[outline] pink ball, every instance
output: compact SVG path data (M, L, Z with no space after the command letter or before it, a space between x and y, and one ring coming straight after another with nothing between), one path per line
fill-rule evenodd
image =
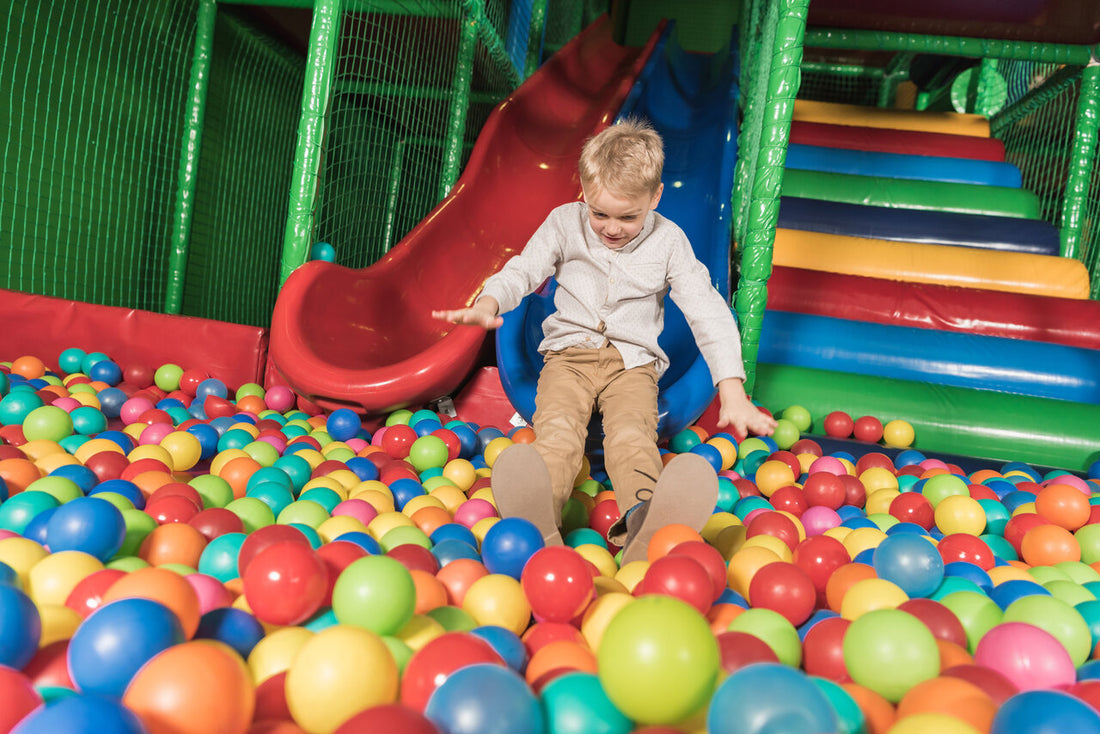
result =
M803 513L800 519L808 536L820 535L832 528L837 527L843 522L837 511L825 506L819 505L810 507Z
M840 476L848 474L846 467L840 459L832 456L824 456L816 459L811 463L807 473L811 475L818 472L825 472Z
M995 626L982 637L975 649L974 662L992 669L1008 678L1021 692L1042 689L1052 689L1073 684L1076 680L1075 666L1067 650L1053 635L1036 626L1021 622L1006 622Z
M383 438L388 428L387 426L383 426L378 429L373 435L370 442L371 445L377 447L381 447Z
M82 404L74 398L68 397L60 397L49 403L53 406L63 409L65 412L70 413L76 408L81 406Z
M774 509L770 507L760 507L749 512L743 519L743 523L746 527L757 517L763 514L774 511Z
M348 499L337 504L333 509L331 513L332 516L349 516L357 519L365 525L369 524L378 514L377 510L371 504L364 500L358 499Z
M363 438L352 438L345 441L346 444L349 448L357 453L369 445Z
M454 514L455 521L466 527L471 528L479 521L485 518L498 516L496 509L491 503L484 499L477 498L464 501L456 510Z
M212 576L201 573L195 573L184 576L198 596L201 614L205 614L214 609L230 606L233 602L233 595L220 581Z
M135 396L130 398L124 402L120 409L119 417L126 426L135 423L145 412L154 408L154 404L147 398L139 396Z
M1074 475L1060 475L1041 482L1043 487L1049 486L1054 484L1070 486L1079 490L1088 496L1092 495L1092 489L1087 481ZM54 405L58 405L55 401Z
M266 392L264 398L266 405L272 410L282 413L292 409L296 403L296 395L290 388L284 385L273 385Z
M928 470L929 469L949 469L948 465L940 459L929 458L920 462L919 465L922 469Z
M266 435L258 438L257 440L268 443L272 446L281 454L285 451L287 443L286 439L275 435Z
M157 445L169 434L176 430L170 423L153 423L142 431L138 441L139 445Z

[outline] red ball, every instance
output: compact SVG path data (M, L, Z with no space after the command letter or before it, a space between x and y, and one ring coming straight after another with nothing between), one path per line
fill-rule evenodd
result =
M793 563L804 571L810 579L815 589L819 606L825 606L825 594L827 582L834 571L842 566L851 562L851 557L848 551L840 541L827 535L817 535L803 540L795 549L793 555Z
M400 698L401 703L417 712L423 711L432 693L453 673L466 666L482 663L504 665L503 661L487 641L466 632L447 632L431 640L413 654L406 666L402 679Z
M712 603L720 597L727 587L727 567L725 559L716 548L703 541L685 541L676 545L669 551L669 555L685 555L693 558L701 564L707 572L712 584Z
M682 555L666 555L652 562L641 581L634 590L635 596L655 594L677 598L693 606L702 614L706 613L713 601L712 583L707 571L700 563L690 556Z
M403 734L440 734L434 724L420 713L400 704L386 704L373 707L357 713L338 727L333 734L361 734L365 732L399 732Z
M733 479L733 483L738 492L739 498L743 499L750 496L763 496L756 484L749 479L741 478Z
M430 550L415 544L407 543L394 547L385 554L398 561L409 570L415 569L424 571L434 576L440 568L438 560Z
M778 663L778 657L772 648L765 642L759 638L748 633L736 631L726 631L716 636L719 647L721 666L726 673L732 673L750 664L763 662Z
M769 535L780 539L793 551L800 541L798 529L794 522L786 516L778 512L766 509L761 513L755 516L747 523L746 534L746 539L762 535Z
M900 604L897 608L918 618L933 633L934 637L957 644L965 649L968 644L965 630L959 619L949 608L937 601L925 598L912 598Z
M823 506L836 510L844 504L846 498L845 485L839 476L828 472L820 471L808 476L803 487L803 495L809 506Z
M608 530L620 519L620 512L616 500L612 499L605 499L597 503L589 515L589 524L590 528L598 532L602 538L606 538Z
M877 443L882 439L883 433L883 425L880 420L872 416L864 416L855 420L853 430L853 435L857 440L872 443Z
M842 411L835 411L828 414L823 421L823 428L828 436L836 438L847 438L852 435L854 423L850 415Z
M846 682L850 680L843 654L843 640L851 621L840 617L830 617L814 624L807 632L803 641L803 653L802 666L806 673L840 683Z
M448 450L448 462L458 458L461 452L461 444L460 440L455 432L446 428L435 429L431 434L443 440Z
M189 397L196 397L198 386L205 380L211 377L205 370L193 368L183 370L179 380L179 390Z
M861 480L857 477L845 474L840 477L845 489L845 504L861 508L866 504L866 490Z
M855 471L857 476L871 468L883 468L887 469L892 473L896 474L896 468L891 458L885 454L878 452L868 452L857 460L855 467Z
M562 641L568 641L587 646L587 642L577 627L565 622L535 622L522 635L522 640L529 657L533 656L540 649L551 642Z
M536 619L549 622L568 622L583 612L595 596L594 582L586 560L573 548L566 546L548 546L538 550L529 558L522 571L520 580L522 588Z
M979 484L970 484L968 487L971 498L976 500L987 499L999 501L999 497L992 489L985 485Z
M328 589L328 575L326 565L314 552L310 546L293 541L283 541L268 546L254 556L242 576L244 595L253 613L259 621L280 625L296 625L308 619L320 608Z
M125 455L112 451L102 451L91 456L86 460L84 465L94 473L100 482L121 478L123 472L129 465L129 460Z
M243 532L243 522L239 516L227 508L213 507L199 512L188 520L188 524L197 529L208 541L227 533L236 532Z
M272 675L255 687L255 700L254 721L260 722L293 721L286 698L285 685L287 671L281 671Z
M769 498L772 505L776 510L780 510L788 512L796 517L800 517L808 507L808 503L804 495L802 490L795 486L789 486L781 487L773 492L772 496Z
M796 455L807 453L820 457L824 454L823 449L817 441L808 438L804 438L797 441L790 447L790 451Z
M934 509L930 501L918 492L906 492L900 494L891 501L888 513L900 521L914 523L927 530L931 529L934 523Z
M199 510L190 500L183 496L170 494L156 498L150 497L145 506L145 512L159 524L178 523L188 523L194 516L198 514Z
M948 676L964 680L979 687L999 706L1019 692L1015 684L1002 674L986 666L974 664L963 664L950 667L941 672L941 676Z
M127 574L122 570L106 568L101 570L95 571L81 580L72 588L64 604L75 611L83 618L87 617L102 605L104 596L113 583Z
M36 688L53 687L61 687L76 691L76 686L69 673L67 655L70 641L66 639L53 642L39 649L22 671L32 682ZM4 731L1 726L0 731Z
M0 666L0 731L9 732L29 713L42 705L43 699L33 685L30 679L22 673L12 668Z
M289 525L273 524L258 529L250 533L242 544L238 552L238 568L240 576L243 579L249 565L258 554L269 546L286 541L298 543L312 550L312 547L308 539L300 530Z
M123 379L124 383L137 389L144 389L153 385L155 377L155 370L151 367L144 364L132 363L125 366L123 370Z
M388 426L382 438L382 449L394 459L403 459L408 457L411 446L419 436L413 428L404 424L396 424Z
M749 601L753 608L764 608L777 612L797 627L807 620L814 611L817 596L815 584L806 572L794 563L776 562L767 564L758 570L751 580L749 590Z
M775 460L782 461L790 467L793 477L798 478L802 473L801 463L795 454L789 451L782 450L771 453L767 460Z
M938 542L937 548L945 564L960 561L968 562L978 566L987 572L995 566L995 556L987 544L978 537L962 533L948 534Z

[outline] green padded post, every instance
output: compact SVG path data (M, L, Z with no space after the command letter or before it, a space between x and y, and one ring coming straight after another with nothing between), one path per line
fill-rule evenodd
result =
M1079 45L1034 43L1004 40L914 34L888 33L860 30L814 29L806 32L805 45L816 48L849 49L939 54L969 57L1010 59L1076 65L1080 66L1090 63L1089 47Z
M542 42L545 33L547 13L549 0L533 0L529 30L527 52L525 61L524 78L530 77L538 68L541 60Z
M217 0L200 0L198 11L189 83L189 97L177 178L176 202L174 212L175 231L169 254L164 310L167 314L179 314L182 309L184 285L186 277L188 251L194 212L194 205L203 127L217 12Z
M745 238L740 244L742 249L740 279L735 301L741 329L741 339L746 372L745 392L751 392L754 386L761 328L767 299L767 282L771 274L773 246L794 104L800 84L800 71L809 0L782 0L778 5L777 21L773 49L764 48L761 52L770 63L770 72L767 79L767 100L764 106L756 172L752 181Z
M383 232L383 247L385 252L392 248L395 238L395 223L400 183L404 162L405 151L408 143L404 140L400 140L395 143L389 178Z
M311 29L297 144L295 156L288 215L280 266L280 283L284 282L295 269L307 261L311 245L314 203L317 193L326 115L333 78L333 68L340 35L339 31L342 9L342 0L316 0Z
M441 200L447 196L459 177L461 168L466 121L469 108L473 70L474 54L477 44L478 26L485 18L479 2L468 2L469 16L462 21L459 49L455 65L445 141L444 163L441 171L437 198Z
M1074 135L1072 139L1061 221L1061 255L1080 260L1084 254L1081 240L1086 221L1086 215L1097 148L1100 110L1100 63L1094 62L1082 71ZM1096 298L1099 287L1094 276L1092 288L1092 297Z

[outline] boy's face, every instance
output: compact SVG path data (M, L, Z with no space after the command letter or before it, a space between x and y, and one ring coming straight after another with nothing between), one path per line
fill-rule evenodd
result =
M656 208L664 188L662 183L655 193L626 197L620 196L603 189L598 189L582 186L588 209L590 226L606 247L615 250L620 249L632 241L642 229L648 212Z

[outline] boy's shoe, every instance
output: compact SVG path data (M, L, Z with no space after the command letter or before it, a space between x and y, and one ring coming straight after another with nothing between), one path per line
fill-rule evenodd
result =
M554 505L552 481L544 460L535 448L529 444L513 444L500 453L493 465L491 473L491 489L501 518L516 517L525 519L533 523L542 535L547 546L563 544L557 521Z
M703 457L693 454L681 454L672 459L663 469L650 498L630 509L625 517L626 534L622 554L621 565L640 560L647 560L649 543L657 531L670 524L683 524L697 531L701 529L713 512L718 498L718 478L714 469Z

